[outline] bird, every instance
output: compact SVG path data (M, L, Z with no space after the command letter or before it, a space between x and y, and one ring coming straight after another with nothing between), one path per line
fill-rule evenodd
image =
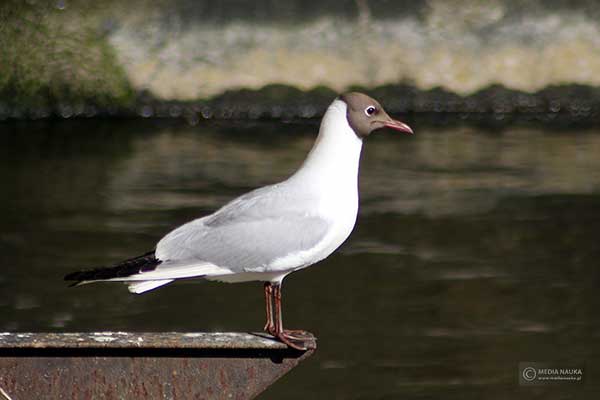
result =
M358 184L359 163L363 142L373 131L386 128L409 134L414 134L408 125L389 116L378 101L362 93L350 92L339 95L328 107L322 119L317 137L308 155L297 171L284 181L256 189L232 200L213 213L188 222L171 231L157 243L154 250L110 266L77 271L63 277L73 286L102 281L124 282L132 293L141 294L180 279L198 278L229 283L256 281L264 282L266 317L265 331L291 348L298 350L307 350L308 331L284 329L282 319L282 281L289 274L315 264L329 256L349 237L356 223L359 205Z

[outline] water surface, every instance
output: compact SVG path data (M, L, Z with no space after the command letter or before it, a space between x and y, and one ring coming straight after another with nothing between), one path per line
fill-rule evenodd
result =
M600 131L559 131L515 127L494 133L471 127L429 128L416 124L413 138L383 131L369 138L364 150L360 176L361 208L355 232L339 251L318 265L288 277L284 285L285 325L310 330L319 337L318 353L266 392L263 399L318 399L515 398L596 398L600 390L595 373L600 355L599 239L600 235ZM178 283L140 296L130 294L122 284L101 284L67 290L61 276L82 267L103 265L148 251L166 232L182 223L212 211L226 201L253 188L283 179L298 167L312 144L317 123L236 123L190 126L156 121L69 121L58 123L1 124L0 175L2 186L0 222L0 331L28 331L129 330L138 331L255 331L263 328L264 310L261 284ZM522 360L585 364L587 375L584 386L518 387L517 366Z

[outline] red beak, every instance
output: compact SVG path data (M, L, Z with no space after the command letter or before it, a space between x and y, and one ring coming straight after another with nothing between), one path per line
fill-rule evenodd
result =
M413 130L406 124L397 120L390 119L390 120L384 123L384 126L398 131L403 132L410 134L414 134Z

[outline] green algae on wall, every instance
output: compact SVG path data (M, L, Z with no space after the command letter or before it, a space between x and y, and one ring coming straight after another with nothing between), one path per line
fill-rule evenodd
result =
M94 113L95 108L115 108L129 106L133 99L133 91L122 67L118 64L113 47L107 42L107 37L102 31L102 22L98 17L99 13L89 3L59 2L9 1L0 6L0 99L17 117L23 111L28 110L38 117L46 116L53 110L60 109L60 113L68 115L87 106L87 113Z
M375 93L395 111L521 113L546 111L599 116L600 102L600 7L586 0L494 0L487 2L471 0L413 2L406 0L295 0L246 2L242 0L140 0L95 2L90 0L10 0L0 4L0 120L7 118L109 114L176 117L187 113L192 121L202 116L316 117L336 93L354 88Z

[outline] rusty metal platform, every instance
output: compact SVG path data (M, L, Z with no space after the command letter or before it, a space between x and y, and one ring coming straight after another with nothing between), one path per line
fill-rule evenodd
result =
M251 399L315 351L315 341L308 351L295 351L265 334L237 333L159 333L96 332L92 333L0 333L0 399L22 400L37 399L78 399L82 400L99 399Z

